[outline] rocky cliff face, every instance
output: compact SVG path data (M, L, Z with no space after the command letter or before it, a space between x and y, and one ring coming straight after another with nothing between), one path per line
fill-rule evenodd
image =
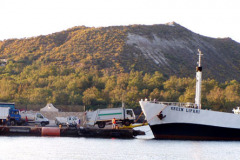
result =
M195 76L194 71L198 59L197 54L197 50L200 49L204 54L203 58L204 78L214 78L223 81L227 80L236 79L240 80L240 44L228 38L224 39L217 39L205 37L198 34L194 33L187 29L175 23L169 25L141 26L133 27L128 33L126 43L128 50L125 54L131 54L135 58L137 63L142 63L137 66L144 66L141 70L152 72L155 70L159 70L166 75L176 75L182 77L191 76L191 77ZM135 31L138 30L139 32Z

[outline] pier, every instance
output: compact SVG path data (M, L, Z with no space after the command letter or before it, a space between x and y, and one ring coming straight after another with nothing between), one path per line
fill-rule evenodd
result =
M55 127L48 127L28 126L0 126L0 136L42 136L63 137L87 137L108 138L129 138L129 139L139 135L145 135L145 132L139 130L127 129L107 129L89 128L79 127L81 128L73 127L67 127L63 128Z

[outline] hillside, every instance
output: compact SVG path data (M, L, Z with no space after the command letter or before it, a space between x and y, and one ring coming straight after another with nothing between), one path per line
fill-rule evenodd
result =
M127 44L130 49L129 52L133 53L134 57L142 57L146 66L141 70L148 71L153 71L158 70L162 73L168 75L176 75L182 77L195 76L192 71L196 64L197 57L196 56L198 47L202 51L204 55L203 59L204 75L205 79L209 78L213 78L219 81L223 81L235 79L240 80L240 66L239 62L240 58L240 44L235 42L230 39L215 39L202 36L192 32L181 26L177 24L173 24L171 25L159 25L148 27L150 26L139 26L139 31L135 29L135 27L133 31L128 32Z
M0 58L4 58L11 59L18 63L22 63L25 66L37 62L58 65L70 65L87 69L91 67L112 72L115 72L135 70L153 73L158 70L165 75L169 76L174 75L181 77L195 76L193 70L196 64L197 57L196 56L198 47L203 52L204 56L203 64L204 70L204 79L213 78L219 81L223 81L235 79L240 81L240 44L228 38L224 39L215 39L202 36L195 33L175 23L148 26L140 25L99 28L77 27L64 31L45 36L41 36L27 39L13 39L0 42Z
M206 84L211 83L211 87L205 90L209 92L216 86L223 90L229 85L238 85L240 78L240 44L228 38L224 39L215 39L199 35L173 22L174 23L146 26L148 25L137 25L94 28L82 26L44 36L20 39L11 39L0 42L0 59L7 59L6 65L2 62L0 68L0 101L14 101L20 104L42 104L49 102L60 104L81 104L92 105L97 104L114 106L119 104L123 98L131 106L136 106L138 98L147 97L157 93L158 99L169 100L186 100L186 94L193 89L198 47L203 53L203 69L204 67L203 79L215 79L216 81L207 80ZM169 86L173 79L180 82L179 90L174 89L174 87ZM223 85L216 83L218 82L237 80L236 82L226 83ZM188 97L187 99L193 102L194 94ZM183 82L185 80L190 83L188 85ZM173 88L177 94L171 92ZM234 104L239 103L234 100ZM208 101L206 98L206 105Z

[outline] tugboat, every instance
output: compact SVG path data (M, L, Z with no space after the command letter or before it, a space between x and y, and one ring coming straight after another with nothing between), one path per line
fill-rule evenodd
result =
M240 115L238 115L240 112L239 108L233 110L235 114L223 112L208 110L201 109L201 93L202 73L201 58L203 55L199 49L198 57L199 55L198 65L196 68L196 86L195 103L166 102L150 101L146 99L139 102L148 123L154 135L155 139L160 139L199 140L240 140Z

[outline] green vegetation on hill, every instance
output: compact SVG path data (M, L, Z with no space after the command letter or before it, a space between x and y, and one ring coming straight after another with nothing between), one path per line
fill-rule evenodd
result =
M16 75L9 73L17 73L18 66L10 62L5 68L1 67L0 94L1 101L15 102L18 104L44 104L48 103L70 105L85 105L89 108L95 109L99 107L115 107L120 106L123 100L128 107L135 107L139 106L138 101L146 97L163 101L194 102L195 90L195 79L187 78L178 78L174 76L168 79L164 78L162 74L158 72L151 74L136 71L132 71L129 73L122 73L111 75L103 71L99 71L92 68L88 71L77 68L68 67L46 66L35 64L25 67L21 73ZM225 111L231 111L232 108L240 104L240 83L234 80L224 83L219 83L214 80L208 79L203 82L202 100L203 108Z
M234 107L240 104L240 88L239 79L240 63L239 44L227 39L221 40L215 40L197 35L186 29L176 24L176 27L164 25L142 26L137 25L121 27L91 28L85 27L75 27L71 29L49 35L25 39L12 39L4 41L0 41L0 59L8 59L7 66L0 66L0 101L11 102L15 102L18 104L44 104L48 103L70 105L84 105L94 109L100 107L115 107L120 106L123 100L128 107L133 108L139 106L138 101L146 97L148 98L166 101L194 102L195 90L194 68L197 56L189 51L198 49L197 41L201 41L200 48L205 46L204 50L205 66L203 76L210 78L203 81L203 88L202 99L203 107L216 110L229 111ZM127 43L129 34L140 36L141 41L131 44ZM156 63L152 57L160 60L164 59L166 64ZM156 42L159 37L159 43L165 43L160 47ZM211 48L218 47L221 54L217 54L217 50ZM224 59L223 63L216 59L216 55L219 59ZM183 43L187 45L183 47L179 42ZM162 55L165 57L158 57Z

